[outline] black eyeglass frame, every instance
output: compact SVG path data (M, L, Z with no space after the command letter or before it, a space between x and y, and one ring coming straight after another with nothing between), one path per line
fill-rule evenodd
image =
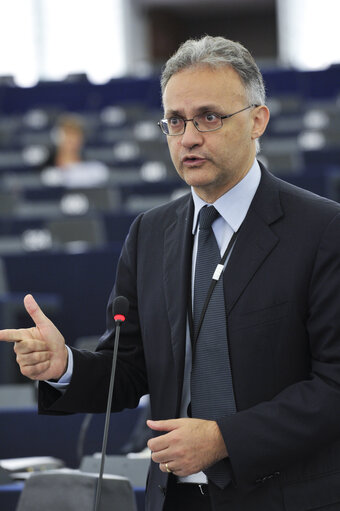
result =
M157 123L161 130L164 135L169 136L179 136L185 133L187 123L191 121L196 129L200 132L204 133L216 131L222 128L223 124L222 120L227 119L235 115L251 108L255 108L261 106L257 104L251 104L236 112L229 114L221 116L215 112L204 112L207 113L212 113L221 119L221 125L216 128L208 130L202 130L197 126L195 122L195 118L204 114L199 114L190 119L185 119L179 116L172 116L177 117L182 120L184 123L182 132L174 134L171 134L164 131L163 127L162 122L168 122L169 118L162 119Z

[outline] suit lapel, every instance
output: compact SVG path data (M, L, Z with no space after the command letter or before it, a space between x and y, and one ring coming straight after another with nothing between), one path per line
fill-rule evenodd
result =
M278 186L276 181L262 166L262 175L260 184L242 226L229 261L224 274L224 284L226 304L229 314L239 298L256 272L279 241L276 235L270 227L270 224L277 220L283 214L280 202Z
M166 229L164 235L164 264L163 269L165 293L171 336L172 345L178 384L178 406L180 403L180 399L183 380L184 368L187 311L187 308L191 278L192 240L192 231L193 205L191 196L188 197L182 201L177 209L174 220Z

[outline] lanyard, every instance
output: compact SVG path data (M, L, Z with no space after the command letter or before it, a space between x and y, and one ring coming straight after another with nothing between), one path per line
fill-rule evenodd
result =
M217 265L213 274L201 314L196 336L195 336L193 320L192 299L192 285L190 286L189 301L189 327L193 354L200 331L210 299L215 287L223 272L225 262L229 254L235 243L238 232L237 230L233 235L220 261Z

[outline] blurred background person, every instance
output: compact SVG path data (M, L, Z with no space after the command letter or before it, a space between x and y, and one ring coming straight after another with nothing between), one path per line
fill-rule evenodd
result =
M42 172L41 177L44 184L71 187L90 187L100 185L106 182L109 176L109 171L106 165L101 162L95 161L86 161L84 157L83 150L85 142L85 129L84 122L79 115L68 113L64 113L59 116L55 127L52 132L52 137L54 144L49 150L47 158L41 165Z

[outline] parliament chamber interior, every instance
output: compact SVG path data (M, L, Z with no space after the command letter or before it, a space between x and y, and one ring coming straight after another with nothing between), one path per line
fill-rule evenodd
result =
M31 321L24 309L22 301L26 293L32 293L46 313L63 333L69 345L92 349L105 327L106 304L114 282L116 267L121 248L131 223L140 212L168 201L188 191L187 187L178 177L169 158L166 142L156 123L162 116L158 76L113 79L103 85L94 85L84 77L62 82L41 82L34 87L25 89L6 83L0 86L0 328L30 327ZM290 182L336 201L340 201L340 65L335 65L323 71L299 71L291 69L262 69L267 91L271 118L266 134L262 137L259 158L274 174ZM1 438L0 459L34 456L52 456L62 460L66 467L77 468L83 455L100 451L104 416L92 417L82 442L85 415L51 417L36 415L36 386L19 374L11 344L0 343L0 424ZM75 114L83 121L85 139L82 155L86 166L100 164L106 170L98 182L78 174L74 181L63 181L52 168L42 168L48 151L53 145L53 134L58 117L65 112ZM108 448L108 454L120 454L138 416L139 410L127 410L112 417ZM21 483L15 483L12 494L8 489L8 509L14 509Z

